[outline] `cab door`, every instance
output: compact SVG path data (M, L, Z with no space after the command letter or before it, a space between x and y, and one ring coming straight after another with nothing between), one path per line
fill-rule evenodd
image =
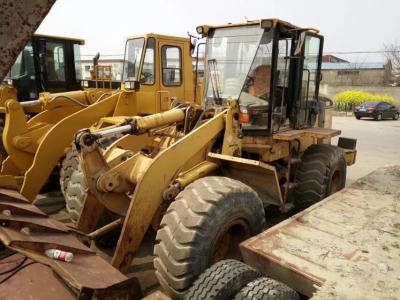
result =
M146 39L146 43L144 53L143 62L141 67L140 74L138 79L140 83L140 88L136 94L136 107L138 115L144 115L153 114L158 112L157 107L157 91L160 90L160 77L158 73L158 68L155 67L159 62L158 60L156 40L153 36Z
M301 76L301 80L299 84L300 91L299 96L299 101L297 101L296 109L297 113L296 120L296 129L311 127L314 125L318 112L318 102L319 86L321 75L320 71L323 45L323 37L317 34L309 33L309 32L304 35L304 40L302 52L302 60L300 72Z
M184 99L184 94L185 88L183 74L183 61L182 57L184 44L176 41L165 39L156 39L153 37L149 37L146 43L144 56L139 79L140 83L140 88L137 94L137 110L139 115L145 115L152 114L170 109L172 98Z
M160 55L161 62L159 66L159 74L161 75L160 84L160 89L157 96L160 111L169 110L172 98L176 98L180 100L185 100L185 86L184 69L189 67L184 65L183 55L184 47L184 42L172 41L173 40L160 39L158 47Z

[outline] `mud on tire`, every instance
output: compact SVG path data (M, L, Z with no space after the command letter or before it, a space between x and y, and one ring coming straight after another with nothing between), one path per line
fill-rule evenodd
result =
M156 237L157 243L154 249L155 258L154 263L156 274L163 288L173 297L182 298L196 278L213 263L226 258L240 258L239 243L250 236L260 233L265 228L265 215L262 203L257 194L248 186L238 181L229 178L212 176L200 179L187 186L177 197L175 201L171 204L163 218Z
M343 149L336 146L325 144L313 144L303 154L301 163L299 165L296 171L295 178L296 186L294 192L294 202L296 209L301 210L306 208L335 192L343 188L344 188L346 180L346 170L347 166Z
M221 261L213 265L200 275L188 292L185 296L185 299L196 300L208 299L211 300L226 300L231 299L247 284L257 278L263 276L260 272L245 264L236 260L229 260L231 259Z

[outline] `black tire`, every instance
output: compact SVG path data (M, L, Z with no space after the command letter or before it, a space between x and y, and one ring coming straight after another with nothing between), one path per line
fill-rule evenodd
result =
M362 118L360 116L356 116L356 119L359 120Z
M398 120L399 118L399 113L395 113L394 118L393 116L393 120Z
M66 202L66 208L70 217L72 221L76 222L79 218L82 209L84 204L84 200L86 195L86 190L87 186L85 180L83 172L81 169L80 164L78 164L77 169L73 171L67 184L67 187L65 191L64 195Z
M242 241L253 235L260 233L265 228L265 215L262 202L256 193L248 186L238 181L224 177L211 176L199 179L189 185L176 197L175 201L171 204L163 218L156 237L157 243L154 249L155 258L154 263L156 274L163 288L172 296L176 298L182 298L195 279L211 265L220 260L228 258L241 258L238 244Z
M234 300L300 300L299 294L295 291L284 284L278 281L266 277L262 277L254 280L250 282L241 290L235 296Z
M61 192L63 193L64 197L67 197L65 193L68 185L68 181L69 181L74 171L75 171L79 168L80 160L78 151L76 149L75 145L72 145L70 151L68 151L65 158L63 159L60 171L60 182Z
M381 121L383 118L382 119L382 114L380 113L376 115L374 119L377 121Z
M185 296L185 299L190 300L227 300L231 299L245 286L250 282L262 276L262 274L248 265L236 260L223 260L213 265L200 275L188 292Z
M343 149L336 146L325 144L313 144L303 154L301 162L296 170L295 179L296 186L294 190L294 203L297 210L302 210L318 202L331 194L340 190L345 187L347 166Z
M64 196L66 203L66 208L72 221L76 222L78 219L83 206L87 188L83 172L81 168L80 157L78 152L74 144L72 144L71 149L66 155L65 159L62 162L62 166L60 172L60 182L61 190ZM105 149L113 143L117 138L113 137L114 138L104 138L100 143L101 148Z

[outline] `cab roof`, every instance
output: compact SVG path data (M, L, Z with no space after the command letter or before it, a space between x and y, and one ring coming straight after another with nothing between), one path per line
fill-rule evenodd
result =
M136 35L127 37L127 40L137 38L148 38L152 37L156 39L164 39L178 41L187 42L189 41L189 37L179 37L175 36L158 34L154 33L145 33L147 34Z
M267 24L273 25L270 27L275 27L279 25L286 27L286 29L291 30L299 30L312 31L318 33L319 33L319 31L315 29L311 28L306 28L300 27L286 21L281 20L276 18L273 18L269 19L262 19L236 23L231 23L220 25L201 25L196 28L203 27L204 30L203 35L206 36L208 32L208 30L213 29L219 28L238 27L245 26L260 25L258 26L263 27Z
M85 44L85 40L83 39L72 37L59 36L55 35L50 35L35 33L33 36L33 38L43 38L47 40L47 39L62 40L71 41L75 43L80 45L84 45Z

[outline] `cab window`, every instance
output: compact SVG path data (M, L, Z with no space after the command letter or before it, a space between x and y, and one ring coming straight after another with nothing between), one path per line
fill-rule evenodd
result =
M163 85L168 86L177 86L181 85L182 81L182 56L180 47L167 45L162 47L162 69Z
M149 38L147 42L147 44L145 52L144 62L140 80L141 84L145 84L150 85L154 84L155 80L155 39L153 38Z
M46 42L46 68L48 79L48 81L53 82L65 82L65 65L64 52L64 48L62 43L52 42Z

